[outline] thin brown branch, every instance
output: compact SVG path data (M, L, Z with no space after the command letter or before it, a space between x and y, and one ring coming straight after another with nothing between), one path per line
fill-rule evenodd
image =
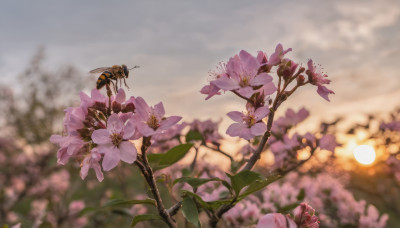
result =
M153 171L148 162L146 154L147 149L150 145L150 138L144 137L141 149L142 154L141 155L142 164L138 161L134 162L137 164L145 178L149 186L153 196L156 202L157 209L159 214L163 219L169 227L173 227L173 228L177 227L176 223L175 222L172 218L168 211L166 210L161 198L155 179Z

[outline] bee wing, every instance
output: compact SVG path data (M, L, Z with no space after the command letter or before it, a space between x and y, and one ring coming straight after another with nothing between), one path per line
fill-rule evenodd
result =
M99 67L101 68L97 68L95 69L90 71L89 73L101 73L110 69L112 68L108 67Z

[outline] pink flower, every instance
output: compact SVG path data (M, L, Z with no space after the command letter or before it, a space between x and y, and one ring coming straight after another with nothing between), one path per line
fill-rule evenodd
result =
M222 62L220 62L215 71L210 71L209 74L211 76L212 80L209 85L204 86L201 90L200 93L209 95L204 99L207 100L213 96L216 95L220 95L220 88L218 87L214 84L214 80L215 80L221 77L228 77L226 70L226 64Z
M95 89L94 88L91 92L91 96L90 97L86 94L83 92L80 93L81 104L80 107L83 108L86 112L87 115L87 108L91 107L97 103L98 104L104 104L105 107L108 106L108 99L102 94L101 94L99 90Z
M326 84L330 84L330 80L326 78L328 77L327 75L322 73L313 65L313 61L310 59L307 64L308 65L308 69L306 72L306 73L309 77L309 82L314 85L318 86L317 93L322 97L328 101L330 101L328 95L330 94L334 94L334 92L328 89L323 85Z
M69 134L72 134L79 129L83 128L84 126L84 122L87 112L87 110L86 110L81 107L70 107L66 109L65 108L64 127Z
M142 97L137 97L134 102L135 107L136 109L136 113L131 119L136 125L138 131L143 135L147 137L153 135L162 133L169 128L178 122L183 118L178 116L173 116L165 118L165 111L162 102L158 103L153 107L149 107L148 105Z
M279 213L271 213L263 216L259 221L256 227L257 228L297 228L297 226L295 222L289 217Z
M292 51L292 48L287 48L289 49L284 50L282 44L281 45L280 43L276 46L275 51L271 56L268 62L268 65L275 66L279 64L280 64L281 60L283 59L284 55L290 51Z
M128 141L135 133L135 129L134 125L132 121L128 121L126 125L124 123L118 115L114 113L108 118L107 125L107 129L99 129L94 131L91 137L92 137L93 142L97 144L99 153L104 154L102 165L104 170L108 171L116 167L120 160L130 164L136 160L137 155L137 151L135 147L132 143Z
M60 148L57 153L57 163L60 164L65 165L69 159L71 157L77 154L85 144L85 142L78 136L68 136L52 135L50 139L51 143L59 144Z
M315 210L310 206L306 203L302 202L299 206L295 208L293 212L294 214L294 219L299 228L318 228L319 226L319 221L317 216L315 216Z
M21 227L21 223L19 223L15 225L10 228L20 228Z
M386 129L392 131L400 131L400 121L391 121L393 122L385 123L381 123L380 128L382 129Z
M259 51L257 57L258 62L262 65L267 65L269 69L273 66L279 65L284 56L287 52L292 51L292 49L290 48L286 50L283 50L283 46L280 44L278 44L275 49L275 51L271 56L269 60L268 59L267 55L265 52Z
M379 212L374 205L369 205L367 209L367 214L365 215L361 215L360 219L359 220L359 227L364 228L373 228L371 227L378 228L382 228L386 227L387 220L389 219L388 215L386 214L381 215L383 216L379 216Z
M235 91L246 98L250 98L254 91L253 87L261 86L268 83L272 83L272 77L266 73L258 74L260 64L257 59L247 52L242 50L239 54L230 59L226 66L226 69L228 77L221 77L213 81L215 86L226 91Z
M284 117L281 117L275 121L272 127L272 133L281 135L285 134L287 130L293 127L303 121L309 116L309 112L304 108L300 109L297 113L293 109L289 108L286 112Z
M247 106L247 112L245 113L240 112L236 111L230 112L227 115L233 120L237 122L229 126L226 132L229 135L233 137L238 136L247 140L249 140L257 136L264 134L267 129L266 124L262 122L262 119L268 115L269 111L268 106L261 107L256 110L248 104Z
M79 213L81 210L85 208L85 204L82 200L78 200L76 201L72 201L69 205L69 212L71 215Z
M104 178L99 162L101 159L101 154L99 153L97 148L95 148L91 150L91 151L84 159L81 164L81 168L80 175L83 181L88 174L89 168L93 168L96 174L97 179L101 182Z
M218 142L223 137L219 134L218 130L218 126L220 122L213 122L210 118L209 120L201 121L196 119L190 124L190 128L191 130L200 132L203 136L205 141L208 142Z
M222 217L228 222L230 226L228 227L242 227L246 226L246 227L255 222L260 215L260 206L254 203L249 200L242 200L226 213Z
M327 134L329 135L324 135L319 141L319 147L322 149L324 149L332 152L333 153L335 152L335 148L338 146L338 142L337 144L335 136L331 135Z

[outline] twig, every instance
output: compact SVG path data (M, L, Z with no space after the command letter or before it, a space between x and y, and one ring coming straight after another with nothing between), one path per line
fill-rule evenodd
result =
M153 171L148 162L146 154L147 149L150 145L150 138L144 136L141 149L142 154L141 155L141 162L139 161L135 161L145 178L149 186L153 196L156 201L156 204L159 215L160 215L169 227L173 227L173 228L177 227L174 220L172 218L168 211L166 210L161 198L157 185L155 180Z

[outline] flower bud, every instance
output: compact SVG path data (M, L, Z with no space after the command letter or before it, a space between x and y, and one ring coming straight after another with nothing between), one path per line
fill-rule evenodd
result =
M107 111L106 104L101 102L95 102L95 103L92 107L97 110L101 112L106 113Z
M83 122L84 126L90 128L88 127L92 127L94 125L95 119L90 115L89 115L87 116L86 116L84 121ZM88 113L90 114L90 112Z
M91 136L92 132L87 128L80 128L82 129L78 129L77 131L80 135L83 140L85 141L89 141L91 140Z
M125 105L122 107L122 111L123 113L132 112L132 114L135 110L135 105L133 103L129 103Z
M122 107L122 106L119 102L113 101L111 106L114 113L119 113L121 111Z
M296 79L297 79L297 84L302 85L300 84L304 83L305 79L304 75L300 74Z

